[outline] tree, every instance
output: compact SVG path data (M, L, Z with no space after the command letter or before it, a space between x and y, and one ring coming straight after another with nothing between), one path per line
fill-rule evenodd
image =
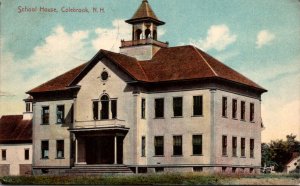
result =
M296 140L296 135L291 134L286 136L286 141L281 140L277 140L273 141L273 140L268 144L263 143L262 146L262 166L267 165L265 166L270 166L274 165L275 167L275 171L282 172L284 169L285 164L292 158L292 154L295 152L300 152L300 142Z

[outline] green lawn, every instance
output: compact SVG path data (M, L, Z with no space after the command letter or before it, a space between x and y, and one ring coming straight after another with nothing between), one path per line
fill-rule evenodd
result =
M242 175L212 175L196 173L187 173L177 174L165 173L163 174L151 174L123 176L112 175L102 176L7 176L0 178L1 182L4 184L47 184L74 184L83 185L88 184L115 185L142 185L165 184L172 184L195 185L208 185L215 184L213 185L232 184L251 184L252 182L255 184L259 183L266 184L273 184L271 180L282 181L279 183L296 184L300 184L300 179L299 174L287 175L282 174L278 175Z

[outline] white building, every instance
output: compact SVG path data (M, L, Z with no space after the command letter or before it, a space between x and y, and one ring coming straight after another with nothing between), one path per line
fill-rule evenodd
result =
M31 100L26 98L26 112L23 113L23 115L5 115L0 118L0 151L1 155L0 160L0 176L13 175L27 175L31 174L32 156L32 113Z
M291 158L285 166L285 170L283 170L287 173L295 172L296 173L300 173L300 153L293 153L292 157Z
M165 24L157 18L147 1L143 0L133 17L125 22L132 24L132 41L121 41L120 53L101 50L88 62L65 73L27 92L34 98L33 109L33 169L38 173L58 172L68 170L67 172L79 172L96 164L105 168L108 173L110 168L128 167L137 172L184 171L243 172L259 172L261 157L260 147L261 141L261 96L266 90L244 76L223 64L194 46L187 46L169 47L168 43L164 43L157 40L157 32L158 26Z

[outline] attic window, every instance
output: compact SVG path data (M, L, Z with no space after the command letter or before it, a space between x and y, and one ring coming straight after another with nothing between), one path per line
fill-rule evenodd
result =
M101 74L101 79L102 81L106 81L108 78L108 72L107 71L103 71Z

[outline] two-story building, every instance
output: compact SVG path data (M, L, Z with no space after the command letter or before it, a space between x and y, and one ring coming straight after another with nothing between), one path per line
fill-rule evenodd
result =
M260 147L261 141L261 96L266 90L247 78L196 47L192 46L185 46L169 47L167 43L159 41L157 37L157 28L165 23L157 18L147 0L143 0L133 17L125 22L132 24L132 39L128 41L121 40L120 53L101 50L89 61L27 92L33 97L33 168L37 173L58 172L93 165L106 166L123 165L136 172L187 171L234 172L259 172L261 157Z

